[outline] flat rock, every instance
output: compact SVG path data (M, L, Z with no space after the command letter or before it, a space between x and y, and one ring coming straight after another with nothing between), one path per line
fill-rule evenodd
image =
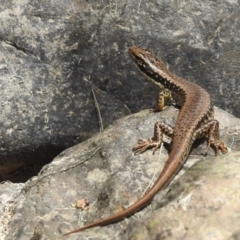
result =
M2 235L7 239L63 239L62 234L88 223L111 215L120 211L138 200L154 182L161 170L168 155L169 139L164 139L162 150L153 155L151 150L135 156L131 151L139 138L147 138L153 135L153 124L160 119L173 126L179 111L173 107L169 107L161 113L151 113L147 110L117 120L114 124L90 139L66 150L54 159L52 163L46 165L38 175L22 185L13 185L11 192L6 190L10 187L8 182L1 185L5 198L1 200L6 204L2 208L1 218L8 219L2 227ZM229 149L229 153L215 157L212 149L207 156L203 154L206 148L206 140L196 141L188 160L180 172L166 189L157 194L151 204L131 217L117 223L102 227L97 227L66 237L70 239L114 239L143 239L155 239L159 238L176 239L226 239L239 233L238 214L232 214L240 211L239 188L240 157L239 144L240 120L215 107L215 117L220 121L221 137ZM88 211L74 208L76 201L86 199L90 207Z

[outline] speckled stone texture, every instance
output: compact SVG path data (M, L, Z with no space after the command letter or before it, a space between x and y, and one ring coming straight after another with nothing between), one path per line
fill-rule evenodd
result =
M151 204L131 217L119 222L105 227L95 228L63 238L62 234L98 219L106 217L118 212L136 202L156 180L168 156L169 144L169 139L165 137L161 155L158 150L154 156L150 150L138 155L133 155L132 148L136 145L139 138L147 138L152 136L154 123L159 120L174 125L178 112L175 108L170 107L161 113L151 113L147 110L125 117L117 121L110 127L86 141L64 151L43 169L41 173L24 184L12 186L9 182L1 185L0 192L1 209L0 220L3 224L0 228L0 234L3 234L5 240L56 239L100 239L104 240L121 239L131 240L136 239L194 239L225 240L240 231L238 218L240 209L240 182L239 177L240 167L239 160L240 156L239 149L240 120L221 110L215 108L216 118L221 121L220 130L221 138L229 149L229 153L215 157L212 148L205 157L204 155L207 143L202 139L196 142L186 163L171 185L156 195ZM89 203L90 210L86 211L74 208L76 201L84 199Z

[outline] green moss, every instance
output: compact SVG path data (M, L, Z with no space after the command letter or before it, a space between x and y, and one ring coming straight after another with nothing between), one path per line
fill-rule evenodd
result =
M157 220L153 220L149 222L147 227L151 230L152 229L159 225L159 222Z

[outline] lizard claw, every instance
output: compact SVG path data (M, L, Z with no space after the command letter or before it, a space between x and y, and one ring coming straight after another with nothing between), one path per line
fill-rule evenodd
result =
M143 139L139 139L138 141L138 145L137 145L133 148L134 154L134 155L139 154L145 151L150 148L153 148L153 154L155 154L155 152L156 152L159 147L160 149L161 142L159 141L155 141L151 138L147 139L149 140Z

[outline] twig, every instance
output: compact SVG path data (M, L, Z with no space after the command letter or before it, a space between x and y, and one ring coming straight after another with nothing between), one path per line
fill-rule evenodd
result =
M94 105L96 109L97 113L98 120L99 124L99 131L102 132L103 130L103 124L102 120L99 106L94 92L92 88L91 92L92 90L92 93L94 101Z

